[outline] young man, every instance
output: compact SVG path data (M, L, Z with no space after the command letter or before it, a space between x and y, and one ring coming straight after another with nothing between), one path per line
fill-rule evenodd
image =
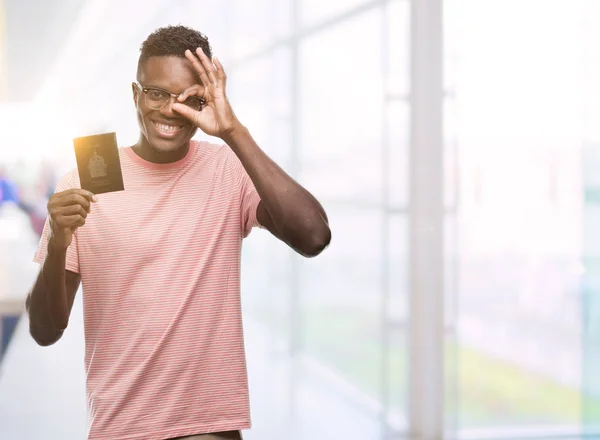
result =
M43 347L57 342L67 327L75 293L82 282L86 346L85 357L89 419L89 440L157 440L177 438L240 438L239 431L250 427L249 402L240 301L240 260L242 239L259 224L306 258L318 255L330 242L330 231L326 214L317 200L267 157L235 115L226 97L226 77L222 64L212 56L208 41L200 32L181 26L159 28L142 44L136 82L131 85L140 129L139 141L131 147L119 148L125 191L95 195L81 189L76 169L62 178L48 204L49 215L35 259L42 267L27 300L31 335ZM197 129L223 140L223 146L191 140Z

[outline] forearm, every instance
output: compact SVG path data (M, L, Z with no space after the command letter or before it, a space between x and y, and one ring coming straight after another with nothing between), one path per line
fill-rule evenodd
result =
M300 238L306 240L315 240L323 242L327 245L330 238L330 233L327 216L323 208L313 195L295 181L262 151L245 128L241 126L224 138L225 142L229 145L238 157L255 186L265 208L268 212L277 230L284 239Z
M66 259L66 250L54 250L49 243L48 254L43 264L27 300L27 308L29 316L31 334L40 345L50 345L58 340L68 324L70 309L67 294L65 265Z

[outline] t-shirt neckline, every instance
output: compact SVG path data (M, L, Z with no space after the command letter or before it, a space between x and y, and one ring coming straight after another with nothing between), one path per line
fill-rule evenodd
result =
M125 152L133 162L146 168L154 170L168 170L182 167L189 162L197 150L195 141L190 141L190 145L187 154L182 158L174 162L164 163L158 163L150 162L144 159L137 154L133 149L133 147L128 147L124 148Z

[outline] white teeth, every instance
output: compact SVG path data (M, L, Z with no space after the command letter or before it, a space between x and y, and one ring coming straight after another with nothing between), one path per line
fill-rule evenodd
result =
M176 126L158 123L154 123L160 131L168 133L173 133L181 129L184 126Z

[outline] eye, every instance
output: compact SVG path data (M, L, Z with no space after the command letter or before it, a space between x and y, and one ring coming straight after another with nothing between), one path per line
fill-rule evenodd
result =
M159 90L153 89L149 89L148 92L149 97L152 99L161 99L165 97L165 93Z
M203 104L203 100L202 100L198 98L190 97L188 97L184 102L184 104L189 106L192 107L198 108Z

